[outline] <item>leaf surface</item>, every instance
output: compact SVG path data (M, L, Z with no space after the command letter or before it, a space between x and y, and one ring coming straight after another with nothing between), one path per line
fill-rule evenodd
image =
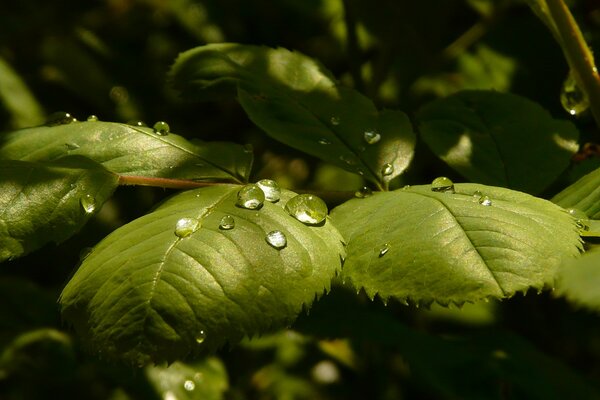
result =
M235 205L239 186L227 185L183 192L171 198L154 211L116 230L97 245L64 289L60 299L64 317L73 323L87 343L108 357L119 358L139 364L155 361L182 359L185 355L208 353L228 342L234 343L243 337L286 325L296 316L304 304L309 304L330 285L330 280L340 267L344 251L340 235L328 220L321 226L305 226L282 209L293 193L285 190L279 203L266 203L258 210L243 209ZM176 225L183 218L195 219L199 224L194 232L182 237L175 234ZM265 235L277 229L287 237L287 246L279 250L267 243ZM236 222L233 229L221 229L220 224L224 216L232 216Z
M522 193L502 188L472 184L456 184L454 194L431 191L429 184L385 193L376 193L368 198L351 200L332 211L332 219L348 243L346 259L342 276L350 280L358 288L363 287L370 296L378 294L385 299L389 297L426 303L434 301L444 304L480 300L490 297L507 298L519 291L525 292L530 287L540 289L553 283L554 274L563 259L576 256L581 248L581 241L573 219L562 209L547 201ZM490 206L481 205L476 190L484 193L492 201Z
M252 121L275 139L345 169L362 175L368 180L382 187L387 187L389 181L403 172L411 161L416 140L410 122L405 114L399 111L378 111L370 99L351 89L338 85L331 74L321 64L302 54L282 49L225 43L207 45L193 49L181 54L172 68L171 75L174 86L187 96L203 99L211 99L218 94L237 95L239 101Z
M50 242L59 243L76 233L113 193L118 184L118 176L109 172L99 164L80 156L69 156L53 162L42 163L13 160L0 160L0 262L26 254Z
M564 208L571 208L579 210L585 213L592 219L600 219L600 169L597 169L584 176L571 185L566 188L553 197L552 201Z
M600 250L594 250L584 254L581 258L565 264L559 269L556 294L564 297L571 302L576 304L598 312L600 311Z
M247 181L252 163L252 154L237 144L221 142L205 142L197 141L193 144L181 136L170 133L164 136L159 135L150 128L117 123L96 121L87 121L51 126L43 126L25 129L9 133L4 138L4 143L0 148L0 158L34 161L51 161L67 155L82 155L99 162L109 170L118 174L180 179Z
M473 182L506 187L531 193L539 193L550 185L569 164L571 156L578 150L578 131L572 123L562 120L555 120L544 108L529 100L515 95L488 91L464 91L433 102L424 107L417 116L421 136L434 153L463 176Z

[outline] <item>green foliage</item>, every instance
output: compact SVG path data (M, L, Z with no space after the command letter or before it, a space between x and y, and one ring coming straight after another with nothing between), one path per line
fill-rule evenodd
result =
M586 254L578 260L564 264L559 271L557 289L557 295L563 296L573 303L598 312L600 309L600 292L597 290L600 283L600 251L595 250Z
M578 180L557 194L552 199L553 202L567 209L576 209L581 211L593 219L600 219L600 169L596 169Z

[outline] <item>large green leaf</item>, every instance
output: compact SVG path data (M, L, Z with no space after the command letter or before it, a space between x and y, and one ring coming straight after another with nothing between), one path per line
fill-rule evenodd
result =
M600 250L595 250L585 254L579 259L569 263L565 263L559 270L556 294L565 297L570 301L574 303L591 309L597 312L600 311Z
M454 193L434 192L428 184L385 193L377 193L365 199L353 199L333 210L332 219L348 243L348 255L344 265L343 277L350 279L357 288L363 287L371 297L378 293L384 299L390 297L427 303L435 300L441 303L475 301L490 297L507 298L519 291L525 292L530 287L540 289L553 283L555 271L564 258L577 256L582 245L574 221L564 210L549 202L526 194L502 188L472 184L456 184Z
M53 162L42 163L13 160L0 160L0 262L28 253L51 241L57 243L66 239L78 231L112 194L118 183L118 176L111 173L95 162L80 156L69 156Z
M532 193L538 193L549 186L569 164L571 156L577 151L578 131L572 123L562 120L556 120L538 104L519 96L489 91L464 91L426 105L418 114L419 130L424 140L436 155L469 180L480 183L507 187Z
M102 241L85 260L62 292L61 301L64 317L73 323L88 344L107 356L141 364L151 361L176 360L188 355L209 352L228 342L233 343L243 337L288 324L305 304L310 304L316 296L329 287L331 278L340 267L344 251L341 236L328 220L320 226L306 226L291 216L282 208L294 194L285 190L279 203L266 202L260 209L251 210L235 206L240 186L228 185L184 192L171 198L154 211L118 229ZM287 246L278 250L267 242L267 233L280 230L287 239ZM184 218L199 224L186 232L176 231L176 226ZM235 227L224 230L220 225L224 216L233 216Z
M600 169L597 169L584 176L560 192L552 198L553 202L565 208L573 208L583 212L593 219L600 219Z
M10 133L0 138L4 143L0 148L0 158L34 161L44 161L53 160L70 154L86 156L100 163L113 172L124 175L142 175L148 177L155 177L208 180L231 180L239 182L247 181L252 162L252 154L239 145L221 142L202 142L198 141L193 144L177 134L159 135L150 128L117 123L94 121L86 121L24 129Z
M188 96L208 100L221 93L237 94L240 102L253 122L275 139L348 170L362 175L368 180L386 188L389 181L403 172L412 158L415 140L410 122L404 113L397 111L378 111L371 100L357 92L337 84L330 72L317 62L299 53L286 50L226 43L202 46L181 54L174 64L171 74L174 86Z

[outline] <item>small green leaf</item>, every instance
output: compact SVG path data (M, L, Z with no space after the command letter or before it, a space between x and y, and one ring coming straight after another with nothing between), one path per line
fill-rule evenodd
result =
M44 126L25 129L9 133L4 138L4 143L0 148L0 158L34 161L51 161L67 155L82 155L100 163L110 171L123 175L143 175L147 177L157 177L183 179L247 181L252 162L252 154L239 145L233 143L196 141L192 144L184 138L175 134L162 135L154 132L151 128L109 122L88 121L48 126Z
M89 346L103 352L104 356L144 364L150 361L177 360L187 355L208 353L228 342L233 343L245 336L284 326L292 321L304 305L308 305L330 285L330 280L339 269L344 252L341 236L328 220L317 226L304 225L286 212L283 206L296 194L284 190L278 203L265 202L258 208L244 208L235 204L247 204L245 198L238 203L239 186L228 185L187 191L171 198L154 211L116 230L101 242L84 261L61 295L63 316L74 325ZM275 241L269 240L272 232L280 232ZM285 244L281 244L281 234L285 239Z
M463 91L449 97L432 102L418 113L419 129L423 139L436 155L469 180L480 183L507 187L531 193L539 193L550 185L569 164L571 156L578 150L578 131L572 123L562 120L556 120L545 110L536 103L516 95L486 91Z
M600 250L594 250L585 254L580 258L564 264L559 270L556 288L556 294L564 297L571 302L595 311L600 313Z
M600 219L600 168L584 176L571 185L566 188L553 197L552 201L564 208L569 209L576 209L582 211L591 219Z
M69 156L53 162L40 163L11 160L0 160L0 262L26 254L50 242L59 243L76 233L112 194L118 183L118 176L111 173L95 162L80 156Z
M577 256L581 247L581 241L573 219L562 209L547 201L522 193L502 188L472 184L456 184L453 192L432 191L430 185L418 186L386 193L376 193L364 199L353 199L333 210L331 217L348 243L348 255L344 265L343 277L350 279L357 288L363 287L370 296L378 294L385 299L391 296L399 299L425 303L436 301L443 304L482 300L489 297L506 298L531 287L539 289L552 284L555 271L564 258Z
M183 53L176 61L171 73L174 86L187 96L210 100L217 93L237 94L238 98L251 120L275 139L347 170L362 175L368 180L385 188L390 180L400 175L411 161L416 140L410 122L405 114L399 111L378 111L370 99L353 90L338 85L329 71L317 62L299 53L286 50L226 43L202 46Z

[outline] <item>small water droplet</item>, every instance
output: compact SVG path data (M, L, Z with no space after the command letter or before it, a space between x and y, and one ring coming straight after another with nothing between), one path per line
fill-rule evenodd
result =
M363 137L366 143L370 145L375 144L379 142L381 138L381 136L377 131L373 130L369 130L364 132Z
M336 116L332 116L330 119L330 123L335 126L338 126L340 123L340 118Z
M206 337L205 331L201 330L196 338L196 342L199 344L201 344L205 341Z
M261 188L265 195L265 199L270 202L276 202L280 200L281 192L279 185L275 181L268 179L263 179L259 181L258 180L257 185Z
M268 244L278 250L285 248L287 245L287 239L284 233L278 230L276 230L268 233L265 238Z
M170 131L170 127L169 127L168 123L167 123L163 121L157 121L153 126L153 130L157 135L164 136L168 135Z
M285 206L285 210L292 216L302 223L309 225L316 225L322 223L326 218L328 211L327 206L323 200L316 196L311 194L300 194L289 200Z
M402 190L406 190L410 189L411 185L404 185L402 188Z
M453 181L446 177L437 177L439 178L434 179L431 184L431 190L435 192L454 193L455 193Z
M99 118L95 115L89 115L86 120L89 122L95 122L99 121Z
M248 184L238 191L236 206L247 209L259 209L263 204L265 200L265 194L259 186L255 184Z
M182 218L177 221L175 228L175 235L181 238L184 238L189 236L197 230L200 226L200 221L194 218Z
M71 151L79 149L81 147L78 144L74 143L65 143L65 148L66 146L67 150Z
M70 113L66 112L59 111L51 114L48 117L45 124L46 126L50 126L65 125L77 121Z
M363 187L355 192L355 197L360 198L364 198L368 197L372 195L372 191L369 187L365 186L363 186Z
M484 206L490 206L492 205L492 201L488 196L484 195L480 197L478 201L479 203L480 204Z
M477 190L476 191L472 193L474 194L472 196L475 200L479 201L479 200L483 195L483 193L481 191Z
M383 165L381 172L383 176L387 176L391 175L394 171L394 168L392 164L388 163L387 163Z
M192 391L195 389L195 385L194 381L190 380L186 380L184 383L184 389L187 391Z
M350 166L352 166L356 165L356 160L354 156L350 155L343 155L338 158L342 161L347 165Z
M226 215L221 218L221 220L219 226L220 229L225 230L230 230L234 228L235 226L235 219L230 215Z
M82 208L86 214L90 214L94 212L96 208L96 204L95 199L94 197L88 194L86 194L80 198L80 204Z
M140 127L146 127L147 125L144 121L138 120L131 120L127 122L128 125Z
M323 138L322 138L318 140L318 143L322 145L330 145L331 143L332 142L327 139Z
M575 220L577 228L581 231L589 231L590 229L589 216L588 218L587 214L582 211L577 209L572 208L567 210L567 211Z
M589 100L585 93L580 89L571 70L565 80L562 87L560 99L563 107L568 113L574 116L580 115L589 108Z
M390 248L390 245L387 243L380 248L379 252L379 256L380 258L387 254Z

